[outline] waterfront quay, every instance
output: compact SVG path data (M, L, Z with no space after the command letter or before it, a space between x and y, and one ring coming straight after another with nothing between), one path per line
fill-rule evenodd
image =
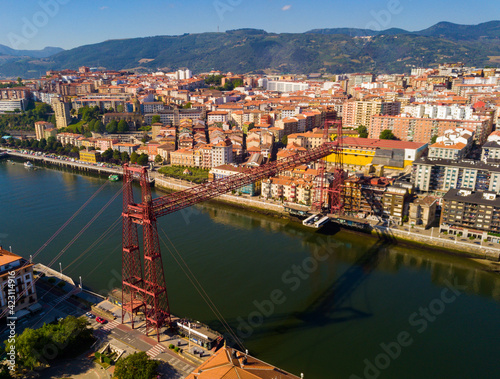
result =
M117 166L111 167L107 167L107 165L103 165L73 161L66 157L64 158L50 157L33 153L26 153L14 151L8 151L1 157L13 157L48 165L49 165L86 172L92 172L100 174L107 174L122 175L123 171L121 167Z

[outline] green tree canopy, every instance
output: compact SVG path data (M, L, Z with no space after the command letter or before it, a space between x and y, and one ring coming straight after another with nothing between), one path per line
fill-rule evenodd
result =
M115 368L114 375L119 379L152 379L157 377L159 362L149 358L145 352L137 352L124 358L117 361Z
M389 140L393 140L398 139L394 135L391 130L387 129L385 130L383 130L380 134L379 139Z
M161 118L160 115L153 115L152 118L152 124L161 122Z
M122 133L128 131L129 129L128 123L124 120L120 120L118 123L117 127L117 131L120 133Z
M139 155L136 151L132 152L130 158L130 162L134 164L137 163L137 158L138 160Z
M118 150L114 150L113 153L112 158L113 156L113 159L117 160L121 160L121 154Z
M281 140L281 143L285 146L287 146L288 142L288 138L287 135L284 135Z
M432 144L436 143L437 137L439 136L436 135L432 136L432 137L430 141L430 144Z
M81 352L81 348L86 346L89 342L93 340L92 333L92 329L88 328L88 321L84 319L69 316L56 324L45 324L40 328L34 330L30 328L26 328L21 335L17 336L16 340L11 343L5 340L5 347L6 351L11 350L11 345L15 344L16 360L18 367L23 367L33 369L48 361L58 358L68 357ZM47 351L47 346L50 346L50 356L46 354L42 356L42 352Z
M360 138L367 138L369 134L367 129L366 126L362 125L360 125L356 130L358 133Z
M116 120L111 120L106 126L106 131L111 134L112 134L116 133L118 126L118 124Z
M130 158L128 153L126 152L122 152L121 155L121 161L125 163L130 161Z
M110 148L109 148L101 154L102 159L105 161L106 161L110 160L113 156L113 150Z
M148 164L149 160L149 156L147 154L143 153L137 158L137 164L141 166L146 166Z
M159 154L157 155L156 155L155 159L155 163L159 164L163 163L163 159Z

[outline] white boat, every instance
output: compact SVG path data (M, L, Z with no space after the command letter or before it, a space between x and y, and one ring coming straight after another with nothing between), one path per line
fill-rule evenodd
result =
M32 168L35 166L30 162L28 161L24 163L24 166L27 168Z

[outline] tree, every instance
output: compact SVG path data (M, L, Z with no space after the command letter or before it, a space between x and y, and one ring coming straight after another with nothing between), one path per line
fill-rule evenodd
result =
M139 155L138 153L134 151L134 153L133 151L130 157L130 162L134 164L135 163L137 163L137 158L138 160Z
M130 158L128 153L126 152L122 152L120 158L123 163L126 163L130 161Z
M158 374L158 370L159 362L155 360L150 359L145 352L137 352L124 358L117 361L115 368L114 375L119 379L154 379Z
M137 158L137 164L141 166L146 166L148 164L149 160L149 156L147 154L143 153Z
M128 131L129 129L128 123L124 120L120 120L118 123L117 127L117 131L120 133L122 133Z
M21 335L17 336L16 340L11 343L8 340L4 342L6 351L10 351L12 344L16 354L16 362L17 366L32 369L41 365L42 363L40 354L33 354L36 352L41 352L48 346L52 347L51 358L44 356L48 361L58 358L74 356L81 353L82 348L87 349L93 340L92 333L92 329L88 327L88 321L84 319L69 316L56 324L45 324L40 328L36 329L26 328Z
M288 144L288 139L287 135L284 135L281 140L281 143L285 146L289 145Z
M107 130L106 129L102 121L101 122L100 120L96 122L94 126L94 130L99 133L103 133Z
M355 130L358 132L360 138L367 138L368 136L368 131L366 127L367 126L361 125Z
M109 161L113 156L113 150L110 148L109 148L101 154L101 158L105 161Z
M155 163L159 164L163 163L163 157L162 159L161 155L157 154L159 155L156 155L155 159Z
M107 124L106 127L106 131L111 134L112 134L116 133L118 125L118 124L116 120L113 120Z
M186 102L188 103L184 104L182 108L185 109L191 109L192 107L192 103L190 102Z
M387 129L385 130L383 130L380 134L379 139L389 140L393 140L398 139L394 135L391 130Z
M436 143L437 137L439 136L435 135L431 138L430 143L432 144Z
M153 124L155 123L159 123L161 122L161 118L160 115L153 115L151 123Z
M114 150L112 156L114 160L120 161L121 159L121 154L118 150Z

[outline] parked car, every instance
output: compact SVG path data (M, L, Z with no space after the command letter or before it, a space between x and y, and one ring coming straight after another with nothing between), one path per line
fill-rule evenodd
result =
M93 313L87 312L85 315L89 318L93 319L94 317L95 319L95 315L91 314Z
M106 320L100 317L96 317L96 320L98 323L105 324L108 322Z

